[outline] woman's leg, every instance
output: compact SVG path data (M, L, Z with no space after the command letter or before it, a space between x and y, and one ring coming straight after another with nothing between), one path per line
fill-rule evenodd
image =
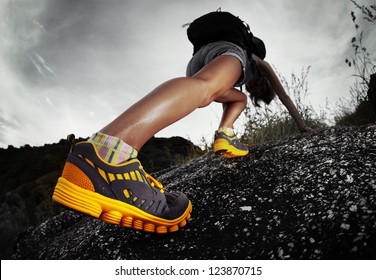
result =
M233 88L232 88L223 95L219 97L216 101L223 103L223 113L221 121L218 129L215 134L214 148L214 152L225 157L230 158L248 155L249 151L247 146L241 143L234 133L233 128L234 123L245 108L247 103L247 98L245 94Z
M102 133L118 137L137 150L140 150L145 143L155 134L162 129L184 117L189 114L197 108L206 106L215 100L221 100L222 96L233 96L228 92L240 77L242 69L239 60L231 56L219 56L208 64L192 77L174 79L162 84L138 102L124 112L112 122L101 130Z
M247 99L246 95L242 92L233 88L232 88L223 95L215 101L219 102L223 104L223 112L221 121L218 127L229 128L233 128L234 123L245 108L247 104Z
M137 154L134 149L140 150L144 143L160 130L187 115L197 108L205 106L224 95L234 85L241 75L242 68L238 59L230 56L220 56L213 60L192 77L188 78L179 78L171 80L158 87L148 95L127 110L112 122L89 139L89 143L81 143L73 147L53 195L53 199L66 206L101 219L107 222L150 232L165 233L175 231L184 226L189 219L192 207L188 197L179 192L171 193L164 191L161 184L145 172L140 164L135 158Z

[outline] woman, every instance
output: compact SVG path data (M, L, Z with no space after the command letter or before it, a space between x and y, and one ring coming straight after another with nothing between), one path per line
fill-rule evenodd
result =
M223 41L215 41L204 45L196 51L187 68L187 77L176 78L163 83L90 138L87 142L82 142L75 145L72 140L72 148L62 173L55 188L53 199L66 206L101 219L107 222L150 232L164 233L175 231L184 226L189 218L192 208L191 203L185 195L179 192L165 192L161 184L144 171L137 157L137 153L150 138L162 129L186 116L198 108L204 107L215 101L223 104L223 115L215 139L214 149L216 153L228 157L245 156L249 149L239 141L233 132L233 124L246 106L247 99L245 94L233 87L245 85L256 105L259 99L268 103L274 98L274 91L289 111L301 131L309 131L291 100L287 95L270 65L255 55L248 55L246 50L233 42ZM256 76L255 68L261 75Z

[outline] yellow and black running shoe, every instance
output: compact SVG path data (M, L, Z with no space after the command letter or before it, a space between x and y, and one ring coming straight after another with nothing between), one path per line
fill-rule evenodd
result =
M236 135L229 136L223 132L216 132L215 134L214 149L215 154L223 156L227 158L230 158L246 156L249 152L248 147L240 142Z
M173 232L186 225L186 221L190 219L190 214L192 210L192 206L186 195L180 192L168 192L163 190L162 184L146 173L138 159L132 159L122 164L108 164L100 158L94 146L88 142L81 142L73 146L65 164L62 174L58 181L53 194L53 200L72 209L85 213L109 223L144 231L160 233Z

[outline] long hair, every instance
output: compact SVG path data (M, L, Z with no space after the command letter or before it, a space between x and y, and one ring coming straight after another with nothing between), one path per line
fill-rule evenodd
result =
M262 101L266 104L268 105L273 100L276 95L269 81L266 77L262 76L261 75L257 81L256 81L255 85L251 86L247 83L246 85L246 89L253 103L256 107L260 107L259 102Z

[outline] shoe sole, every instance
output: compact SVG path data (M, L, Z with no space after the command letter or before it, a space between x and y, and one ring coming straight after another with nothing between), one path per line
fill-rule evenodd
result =
M223 140L219 139L221 140L216 140L214 144L214 150L215 154L223 156L227 158L241 157L244 156L248 155L249 151L248 150L246 151L240 150L233 146L228 144L229 143L225 140Z
M116 224L125 227L148 232L154 232L160 234L177 231L179 228L184 227L191 216L192 206L190 200L186 210L181 216L173 220L169 220L158 217L145 212L134 206L128 204L121 201L109 198L95 192L84 189L70 182L64 178L60 177L54 191L52 198L55 201L74 210L87 214L111 224Z

